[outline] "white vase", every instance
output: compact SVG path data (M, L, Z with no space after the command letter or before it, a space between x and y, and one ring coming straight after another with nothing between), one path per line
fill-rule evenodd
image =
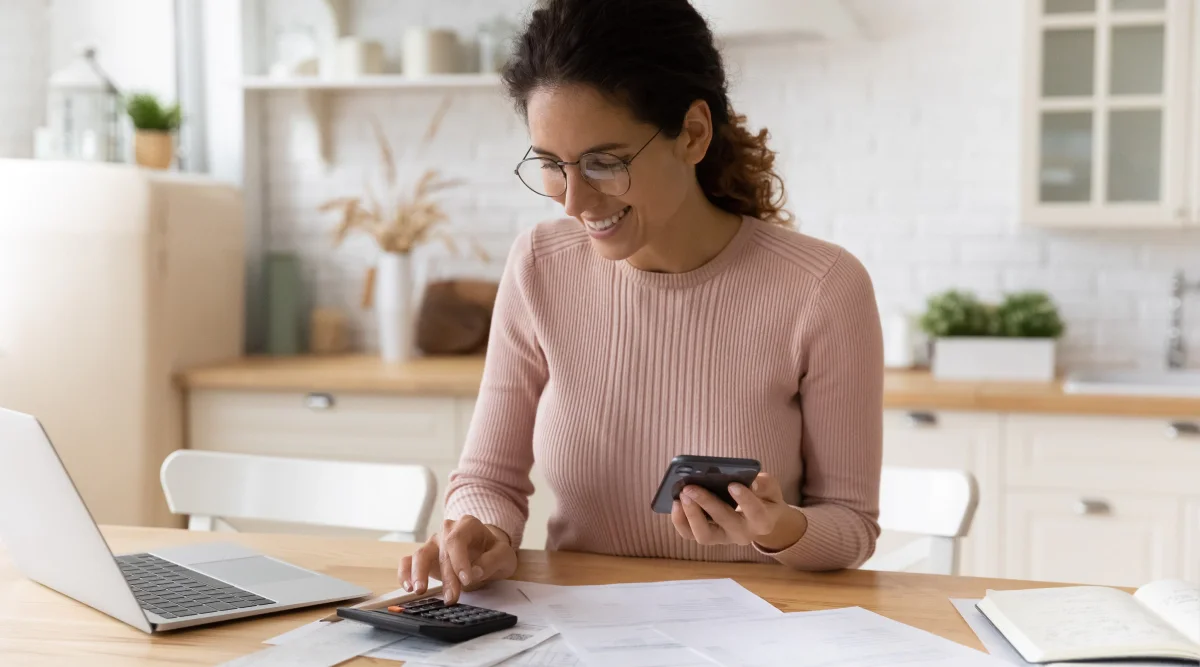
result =
M415 284L411 255L395 253L382 253L379 258L377 268L374 301L378 325L379 348L382 359L387 363L402 363L414 357L415 323L413 319L415 308Z

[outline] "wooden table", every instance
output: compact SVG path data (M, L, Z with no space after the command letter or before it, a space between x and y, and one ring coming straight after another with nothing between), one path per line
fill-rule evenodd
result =
M981 597L987 588L1023 588L1042 585L1018 581L859 571L801 574L776 565L703 563L621 558L559 552L523 551L516 579L558 584L591 584L730 577L786 612L859 606L978 649L982 647L949 602L948 597ZM81 664L90 667L162 665L213 665L266 647L262 641L330 613L336 604L153 636L146 634L21 577L0 550L0 666L33 667ZM196 533L171 529L104 527L104 532L115 553L135 552L163 546L232 539L273 556L368 587L377 594L397 588L396 565L415 545L302 536ZM396 666L397 662L360 658L344 664Z

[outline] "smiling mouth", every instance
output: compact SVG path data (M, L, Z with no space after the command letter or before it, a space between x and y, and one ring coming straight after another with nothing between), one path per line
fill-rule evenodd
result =
M632 206L628 206L617 213L607 218L599 220L584 220L584 224L591 230L599 232L605 231L613 227L630 212Z

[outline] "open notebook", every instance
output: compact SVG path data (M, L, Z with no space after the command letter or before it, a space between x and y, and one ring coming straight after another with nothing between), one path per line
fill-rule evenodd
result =
M976 606L1005 637L1027 662L1038 663L1061 661L1132 658L1200 660L1200 585L1173 580L1161 580L1143 586L1132 595L1114 588L1087 586L989 592Z

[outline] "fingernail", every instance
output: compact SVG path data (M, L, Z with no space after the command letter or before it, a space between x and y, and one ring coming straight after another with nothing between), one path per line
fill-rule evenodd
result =
M730 484L729 489L730 493L735 496L739 496L743 495L746 491L745 487L740 484Z
M426 589L425 584L422 582L418 582L416 585L416 592L419 593L424 593Z
M472 569L472 577L477 580L483 578L483 572L482 568L478 566L474 566Z
M470 578L466 570L461 570L458 574L461 582L465 584L470 583Z
M698 496L698 492L695 489L689 488L684 490L684 495L685 499L694 500Z
M755 491L759 491L761 487L760 483L757 480L752 483L751 488Z
M412 589L412 584L408 581L406 580L402 582L402 588L406 591L410 592L414 589Z

